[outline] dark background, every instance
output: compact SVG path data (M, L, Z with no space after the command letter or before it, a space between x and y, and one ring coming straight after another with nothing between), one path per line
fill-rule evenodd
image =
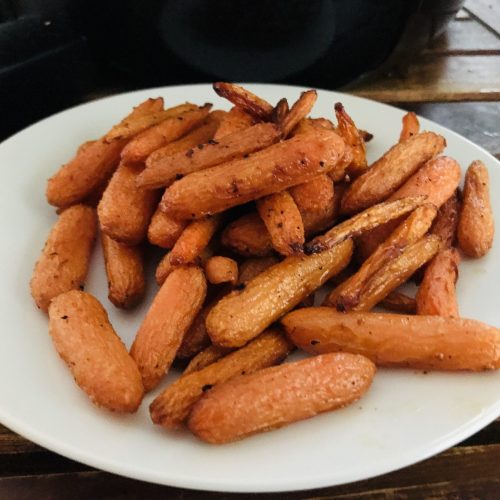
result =
M150 0L143 1L128 0L0 0L0 106L3 118L0 122L0 140L39 119L75 104L113 93L155 86L220 80L292 83L331 89L339 87L365 73L394 64L402 64L444 28L463 2L459 0Z

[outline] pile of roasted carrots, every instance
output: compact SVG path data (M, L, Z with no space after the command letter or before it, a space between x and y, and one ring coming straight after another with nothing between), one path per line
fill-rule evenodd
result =
M190 360L181 377L155 397L150 407L152 421L170 430L186 424L195 435L208 442L225 443L355 402L369 388L377 365L443 370L480 370L500 368L500 330L477 321L460 318L455 289L461 252L474 259L485 255L492 246L494 229L487 168L478 160L467 169L463 191L458 190L462 171L456 160L441 155L447 143L439 134L422 131L414 113L405 115L399 141L371 166L366 160L366 144L373 136L357 127L340 102L334 106L336 125L326 118L309 118L317 96L315 90L305 91L291 107L283 98L275 106L235 84L215 83L214 90L235 106L228 112L188 103L164 110L163 98L145 100L101 138L81 144L74 158L48 179L47 201L58 208L59 215L34 270L30 289L37 305L49 314L49 328L55 347L72 372L77 383L97 405L116 411L135 412L146 392L156 388L176 360ZM110 323L104 307L83 288L97 231L102 244L111 303L129 309L141 300L145 292L144 245L149 244L168 250L156 268L156 280L160 286L128 352ZM278 366L296 346L315 356ZM415 299L400 292L399 287L411 279L419 285ZM330 286L322 307L313 307L315 292L326 283ZM370 312L377 305L402 314Z

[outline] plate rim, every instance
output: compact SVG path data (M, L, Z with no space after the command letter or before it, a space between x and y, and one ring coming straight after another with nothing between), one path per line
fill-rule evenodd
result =
M31 425L20 421L5 408L0 407L0 422L8 428L35 443L53 452L92 467L124 477L172 487L185 488L198 491L249 493L303 491L337 486L355 481L361 481L405 468L434 456L464 440L488 425L500 416L500 400L467 422L423 447L415 448L411 451L378 461L362 473L347 473L333 484L328 476L308 477L308 479L280 480L263 480L251 477L243 486L240 481L227 477L222 485L219 479L212 481L196 478L196 484L192 484L193 476L169 476L168 471L162 475L113 460L103 458L40 432ZM72 106L39 120L8 137L0 143L0 150L9 143L32 128L43 124L62 114L70 113L93 104L143 93L167 93L171 90L198 87L211 87L212 82L202 83L162 86L138 89L102 97ZM500 167L500 161L485 149L462 135L434 121L418 115L423 120L437 126L456 138L479 150L488 157L496 168ZM344 95L349 98L404 112L405 110L395 106L363 97L335 90L313 87L321 93ZM299 92L310 89L304 86L270 83L238 83L249 88L256 86L294 89Z

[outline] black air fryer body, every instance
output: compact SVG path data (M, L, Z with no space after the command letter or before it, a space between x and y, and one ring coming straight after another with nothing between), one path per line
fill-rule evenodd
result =
M143 87L220 80L266 82L281 82L326 88L335 88L379 66L391 57L405 60L444 28L447 22L461 6L463 0L153 0L146 1L127 0L0 0L0 105L11 118L1 123L0 135L5 136L37 119L70 105L98 95Z

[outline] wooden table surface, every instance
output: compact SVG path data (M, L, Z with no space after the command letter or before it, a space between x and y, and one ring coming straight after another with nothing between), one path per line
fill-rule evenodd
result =
M419 56L414 61L404 73L395 72L350 86L347 91L373 99L389 102L405 109L411 110L459 133L485 148L500 159L500 9L497 0L473 0L468 2L444 34ZM413 466L369 480L329 488L293 493L254 495L249 496L278 499L301 498L413 498L500 499L500 423L499 419L469 439L438 455ZM204 493L149 484L102 472L52 453L0 426L0 499L79 499L102 498L125 499L143 498L154 499L242 498L243 495Z

